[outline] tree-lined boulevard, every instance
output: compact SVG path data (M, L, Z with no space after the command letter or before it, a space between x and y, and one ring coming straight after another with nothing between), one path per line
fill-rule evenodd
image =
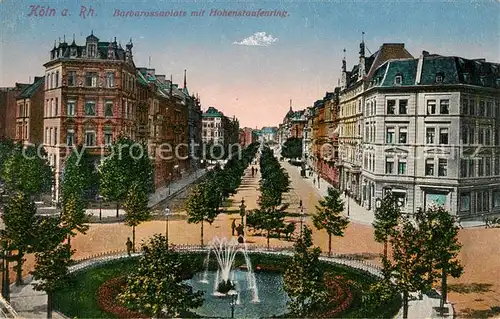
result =
M487 258L498 253L498 248L490 243L491 238L500 238L499 229L456 229L452 220L445 211L438 209L427 212L416 212L412 221L404 214L398 214L396 202L389 197L383 199L376 214L375 228L345 217L345 206L342 195L333 189L328 190L326 198L321 197L316 187L301 177L298 169L285 162L279 162L270 149L263 148L256 164L251 164L257 148L246 150L240 160L230 160L223 168L216 168L200 183L195 186L186 202L185 209L174 212L182 218L169 221L169 245L203 244L215 236L227 237L232 235L231 223L240 221L241 199L244 198L248 224L256 231L262 231L262 236L245 235L250 243L268 246L295 246L294 242L300 235L309 236L302 246L296 246L297 252L306 253L310 245L317 246L324 252L347 254L367 259L386 268L387 278L374 288L382 296L387 289L395 289L406 297L427 289L432 285L444 291L448 290L448 298L462 316L475 309L476 315L489 306L493 307L500 288L494 278L498 277L498 265ZM3 177L15 196L10 197L4 209L5 230L2 234L5 250L11 251L10 264L17 268L8 279L22 285L21 278L34 268L34 277L42 281L37 287L50 293L59 288L71 258L76 259L114 250L123 250L128 236L135 242L146 240L156 233L165 233L165 222L150 220L152 214L147 207L147 185L139 180L131 181L124 196L114 199L121 201L126 212L125 223L103 224L89 224L84 212L85 198L89 183L96 177L82 169L73 170L68 165L62 185L62 214L56 218L38 216L29 189L13 182L17 178L31 178L30 173L38 176L47 163L27 164L16 158L15 149L12 156L4 160ZM307 313L304 301L299 295L291 301L297 300L296 315ZM282 233L288 224L295 224L292 240ZM24 168L23 176L13 177L12 168L16 165ZM36 242L32 237L20 238L21 233L36 233ZM353 211L361 208L351 203ZM289 293L292 297L294 289L287 287ZM251 173L254 168L260 169L256 174ZM25 257L25 263L16 263ZM87 166L85 160L78 165ZM306 230L296 226L303 224ZM57 261L57 269L51 261ZM476 267L481 267L482 271L475 271Z

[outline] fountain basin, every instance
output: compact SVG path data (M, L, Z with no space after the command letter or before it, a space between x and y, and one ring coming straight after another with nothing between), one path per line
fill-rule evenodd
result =
M268 272L260 272L255 274L256 283L259 288L259 299L254 301L254 295L246 279L248 272L243 270L234 270L234 280L238 294L235 307L235 318L258 318L276 316L284 314L288 311L287 305L288 297L282 288L283 284L283 278L281 274ZM205 300L203 306L192 311L195 313L205 317L230 317L231 311L231 296L214 292L214 285L217 271L208 271L206 281L203 281L204 277L204 272L197 273L187 282L192 286L194 291L205 291Z

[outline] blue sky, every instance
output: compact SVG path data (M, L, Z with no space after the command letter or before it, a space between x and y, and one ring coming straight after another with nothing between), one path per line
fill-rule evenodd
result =
M60 12L66 7L71 16L41 17L28 16L31 4L40 5L39 1L0 0L0 86L11 86L16 82L27 82L30 77L43 74L43 66L55 40L66 35L66 40L71 41L73 32L79 45L91 31L104 42L116 36L124 45L131 37L134 44L134 58L137 66L146 66L151 56L151 67L181 83L184 68L188 70L188 86L192 92L200 94L203 106L213 105L228 115L236 115L244 126L277 125L289 107L289 99L293 100L294 109L307 107L337 85L340 74L342 51L346 47L348 68L357 62L361 32L365 31L365 41L369 50L374 53L383 42L403 42L415 57L423 50L445 55L456 55L468 58L484 58L498 63L500 54L500 4L499 0L469 2L465 1L278 1L78 1L51 1L49 6ZM283 10L289 12L289 17L208 17L210 9L247 10ZM185 10L187 17L113 17L115 10ZM258 32L265 32L267 39L276 39L266 46L234 45L251 36ZM81 5L94 7L95 16L84 19L78 16ZM206 9L205 17L190 17L191 11Z

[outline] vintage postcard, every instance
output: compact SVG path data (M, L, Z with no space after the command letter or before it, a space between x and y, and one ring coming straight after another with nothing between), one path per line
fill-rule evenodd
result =
M496 0L469 1L297 0L266 1L194 0L0 0L0 262L1 277L0 318L23 318L500 318L500 2Z

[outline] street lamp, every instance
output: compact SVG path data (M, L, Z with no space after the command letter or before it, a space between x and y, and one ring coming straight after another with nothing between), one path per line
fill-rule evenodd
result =
M238 293L236 290L232 289L226 294L229 295L231 298L231 304L230 302L231 310L231 318L234 318L235 307Z
M345 196L347 201L347 216L351 215L350 214L350 188L348 187L345 192Z
M99 220L102 220L102 202L103 198L102 196L98 194L96 197L96 199L99 203Z
M166 236L167 248L168 250L169 233L169 216L171 215L171 211L168 207L164 209L165 221L166 221L165 226L165 232Z
M169 196L171 193L171 189L172 177L172 173L169 173Z

